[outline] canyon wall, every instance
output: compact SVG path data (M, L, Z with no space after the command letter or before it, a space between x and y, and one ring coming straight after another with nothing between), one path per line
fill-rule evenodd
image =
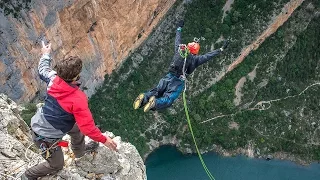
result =
M95 91L95 88L103 82L105 74L109 74L120 65L123 60L137 47L146 39L155 26L161 19L170 7L174 4L175 0L150 0L146 1L140 0L112 0L108 1L98 0L59 0L55 1L45 0L43 1L35 0L30 2L30 8L19 11L20 17L15 18L11 15L6 15L0 11L0 93L6 94L15 101L20 102L31 101L42 97L45 92L44 83L41 82L38 76L37 67L40 55L41 40L45 39L52 44L52 50L53 65L60 60L71 55L77 55L84 60L84 65L81 77L82 87L88 96L92 95Z

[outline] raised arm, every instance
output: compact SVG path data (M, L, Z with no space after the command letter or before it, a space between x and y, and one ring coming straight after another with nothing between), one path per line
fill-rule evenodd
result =
M203 55L199 55L193 56L194 58L193 57L192 65L194 69L203 64L207 62L214 57L218 55L222 52L221 49L222 48L218 49L217 49L211 52L209 52Z
M199 55L193 56L192 61L187 70L187 73L190 74L199 66L207 62L214 57L220 54L226 49L229 43L229 40L226 40L221 48L215 50L211 52L209 52L203 55Z
M52 78L56 75L56 72L52 70L50 66L51 66L51 60L50 56L51 48L51 44L45 45L43 41L42 42L42 47L41 52L42 50L42 55L39 62L38 68L38 72L41 80L45 81L48 84Z
M175 53L178 53L178 49L180 44L181 44L181 35L182 27L184 26L184 22L181 20L180 22L179 20L177 31L176 29L175 44Z

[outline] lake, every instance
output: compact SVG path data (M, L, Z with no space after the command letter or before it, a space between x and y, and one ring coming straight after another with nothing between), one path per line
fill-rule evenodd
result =
M262 159L249 158L244 156L228 157L224 157L214 153L207 153L202 156L208 168L216 180L320 180L320 164L314 163L308 166L302 166L292 162L288 161L274 159L269 161ZM184 155L172 146L163 146L150 154L145 163L147 170L147 174L148 180L208 180L207 174L205 172L197 155Z

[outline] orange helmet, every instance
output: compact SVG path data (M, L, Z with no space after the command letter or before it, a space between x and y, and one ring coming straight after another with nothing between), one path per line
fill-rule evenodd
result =
M195 55L197 55L200 49L200 46L198 42L191 42L190 44L189 42L187 46L190 52L191 53Z

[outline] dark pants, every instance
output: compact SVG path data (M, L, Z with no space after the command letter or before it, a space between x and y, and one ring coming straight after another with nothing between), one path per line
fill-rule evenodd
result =
M150 110L157 110L164 109L171 106L173 103L179 96L183 90L184 86L184 81L178 78L169 72L165 77L160 80L157 86L149 91L144 93L145 94L144 99L141 106L144 106L148 101L151 96L155 96L156 100L155 107Z
M32 180L37 178L40 177L46 176L48 174L54 174L56 173L63 168L64 164L64 158L63 153L61 149L61 147L58 147L46 161L42 163L32 167L26 170L25 174L27 178ZM68 133L71 137L71 147L76 157L80 157L84 155L85 151L85 144L84 137L85 137L80 131L76 123L74 126ZM41 141L35 141L36 137L34 133L32 134L34 141L35 145L39 148L40 148ZM53 143L48 143L46 144L50 147Z

